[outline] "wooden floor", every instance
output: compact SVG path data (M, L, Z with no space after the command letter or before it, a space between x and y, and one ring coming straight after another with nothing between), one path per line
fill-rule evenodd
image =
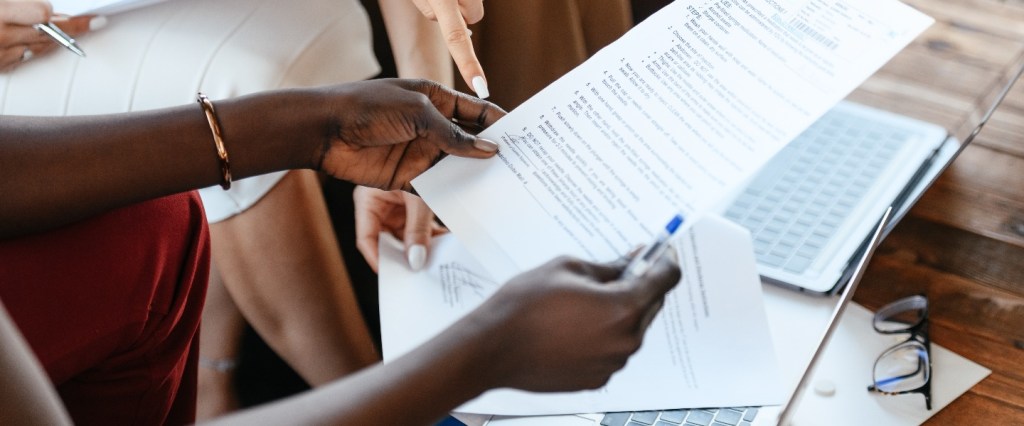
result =
M927 424L940 425L988 424L1024 424L1024 81L1015 87L973 145L969 146L883 243L854 299L872 310L902 296L924 293L930 300L933 341L993 370L991 375L933 417ZM1024 0L911 0L906 2L936 18L936 24L851 96L859 101L877 104L939 123L963 123L994 90L1001 74L1024 56Z

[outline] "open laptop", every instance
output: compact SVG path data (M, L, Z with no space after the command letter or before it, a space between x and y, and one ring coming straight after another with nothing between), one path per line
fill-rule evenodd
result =
M782 406L685 409L656 412L586 414L538 418L528 417L473 416L471 423L491 426L566 426L589 425L672 426L684 423L692 415L698 424L713 424L721 412L725 424L756 425L785 424L795 409L798 396L802 394L837 324L837 320L849 303L864 272L864 266L882 239L962 151L974 139L1024 71L1024 55L1006 71L999 84L999 88L980 101L978 111L950 132L936 125L850 103L839 106L829 114L861 114L871 120L878 120L886 124L908 124L917 131L911 133L913 142L924 146L925 157L903 173L902 182L892 182L884 178L875 179L874 185L890 184L898 190L868 190L862 195L872 207L880 203L882 207L872 212L870 207L852 207L845 219L867 224L867 231L845 224L844 233L831 236L834 241L852 241L849 245L826 254L835 266L827 280L820 273L816 279L824 284L801 287L799 281L787 282L774 278L764 264L759 265L763 280L812 291L824 293L842 290L823 337L792 395ZM773 175L769 165L749 185L766 178L782 180L783 176ZM875 222L873 213L881 210L886 206L892 206L881 222ZM760 229L748 227L756 239ZM793 214L781 208L776 214ZM882 176L893 176L893 172L884 172ZM673 423L681 418L685 421Z
M874 222L870 213L891 205L896 209L888 232L979 132L1024 70L1024 60L1020 58L1003 76L999 88L980 104L980 108L954 132L937 125L846 101L837 105L781 151L759 172L725 210L723 216L749 229L753 235L759 271L765 281L820 293L832 293L848 280L857 254L865 248Z
M809 381L832 335L839 325L839 319L849 304L866 270L866 266L882 239L884 230L890 226L894 211L889 207L875 225L868 244L855 261L852 277L842 291L819 339L815 351L792 393L782 406L713 408L681 409L675 410L589 414L540 418L526 417L505 417L495 416L484 422L485 426L509 426L532 425L557 426L636 426L721 425L751 426L770 425L788 425L798 405L799 399L808 386Z

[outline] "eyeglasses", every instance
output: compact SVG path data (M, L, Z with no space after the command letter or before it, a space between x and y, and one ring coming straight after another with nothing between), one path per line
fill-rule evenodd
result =
M916 295L897 300L883 307L874 314L873 325L875 331L884 334L909 334L907 340L893 346L880 355L875 362L873 370L873 385L868 387L868 391L889 395L919 393L924 396L927 409L931 411L931 373L930 340L928 332L928 299L921 295Z

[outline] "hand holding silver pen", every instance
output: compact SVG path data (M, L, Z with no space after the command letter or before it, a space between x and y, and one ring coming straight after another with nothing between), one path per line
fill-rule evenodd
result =
M48 3L37 1L18 1L0 0L0 73L7 70L18 64L62 46L74 47L77 43L72 41L76 37L105 25L106 17L87 15L71 17L53 14Z
M85 57L85 53L78 45L74 38L73 38L63 31L56 25L52 22L33 24L33 28L34 28L52 38L55 42L81 57Z

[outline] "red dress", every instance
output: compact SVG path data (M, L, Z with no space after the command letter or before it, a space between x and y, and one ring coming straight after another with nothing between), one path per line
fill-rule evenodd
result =
M192 191L125 207L55 230L0 242L0 298L47 372L76 424L180 424L194 422L198 349L198 330L209 271L209 235L199 196Z

